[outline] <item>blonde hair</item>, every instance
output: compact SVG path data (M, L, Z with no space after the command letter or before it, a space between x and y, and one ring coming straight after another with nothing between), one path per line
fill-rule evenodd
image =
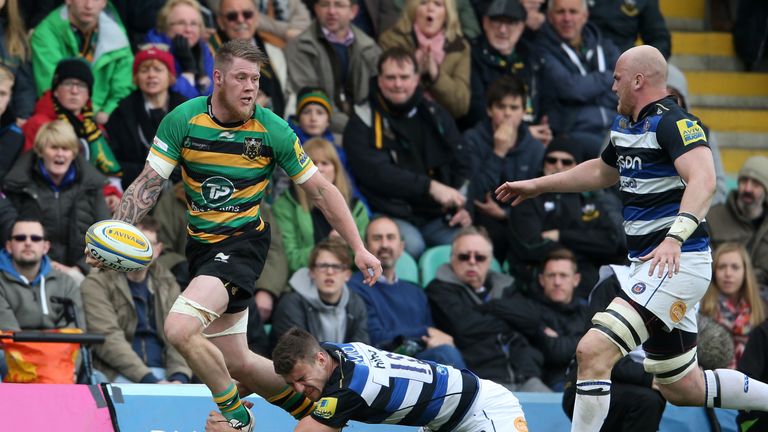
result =
M750 306L750 322L753 326L757 326L764 321L766 317L764 304L759 292L759 287L754 272L751 260L744 246L734 242L729 242L721 244L714 253L713 264L713 273L712 280L708 289L700 303L701 313L715 319L717 318L720 293L719 287L717 285L715 273L719 262L725 253L738 252L744 266L744 279L739 290L739 295L740 299L744 299Z
M201 40L202 40L205 28L204 27L203 19L199 2L196 0L168 0L159 11L157 17L157 29L162 33L167 34L171 24L168 21L171 12L176 6L185 5L192 7L197 13L199 20L199 24L201 36Z
M79 151L80 142L71 124L63 120L55 120L41 126L35 137L33 149L39 157L41 156L44 149L48 146L59 146L73 151L74 155L77 156Z
M13 73L9 68L4 65L0 65L0 83L10 82L12 86L15 81L15 77Z
M30 52L30 48L26 30L18 6L18 0L7 0L5 10L8 21L5 30L5 35L8 53L13 57L18 57L23 62L29 59Z
M342 165L339 157L334 145L327 140L322 138L313 138L304 143L303 148L307 154L316 153L319 155L318 159L327 159L335 167L335 178L332 182L343 196L348 206L351 202L351 184L344 167ZM299 186L294 186L299 204L307 211L311 210L312 206L305 192Z
M458 15L456 4L454 0L443 0L446 13L445 14L444 32L447 41L452 41L458 38L462 37L462 33L460 21ZM396 23L394 27L402 33L409 34L412 32L415 21L416 10L423 0L408 0L402 11L401 17Z

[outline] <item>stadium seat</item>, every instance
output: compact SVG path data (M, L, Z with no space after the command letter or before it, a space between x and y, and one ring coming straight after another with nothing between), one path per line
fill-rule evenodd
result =
M443 264L450 262L451 245L441 245L439 246L435 246L424 251L419 260L419 266L422 284L425 288L434 278L438 268ZM497 272L503 272L500 263L494 258L491 263L491 270Z
M418 265L412 256L407 253L404 250L403 253L397 262L395 272L398 278L404 280L411 282L418 285L419 283L419 269Z

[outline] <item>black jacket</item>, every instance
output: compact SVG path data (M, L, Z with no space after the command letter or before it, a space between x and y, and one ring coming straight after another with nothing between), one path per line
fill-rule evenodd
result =
M529 378L541 376L542 354L528 342L528 338L533 338L541 333L541 321L536 308L512 286L514 281L509 275L490 272L486 284L489 289L489 300L482 299L468 286L460 282L447 263L439 268L435 279L427 286L426 290L436 327L453 336L456 347L460 350L468 367L480 377L502 383L521 383Z
M530 341L541 350L544 356L544 370L542 380L550 387L564 380L566 370L575 352L579 341L589 328L587 318L587 307L575 297L571 303L567 304L556 303L551 301L544 296L541 290L532 295L535 306L538 310L541 317L542 327L548 327L557 333L558 337L551 337L542 333L536 340Z
M671 54L671 37L663 16L660 11L658 0L602 0L590 2L589 13L589 22L594 23L602 32L604 36L612 41L618 48L621 53L634 46L638 36L646 44L656 47L667 59Z
M487 117L486 111L487 105L486 92L491 83L504 76L515 75L525 81L528 90L527 97L531 107L535 110L536 106L536 85L533 72L528 42L521 39L510 56L505 56L490 46L485 36L482 35L471 42L471 62L470 85L471 94L469 111L462 121L463 127L471 127ZM530 114L535 116L535 112Z
M471 155L467 154L462 136L458 132L454 120L446 110L435 103L423 98L417 98L413 113L421 121L420 140L409 139L412 135L396 128L393 123L398 121L383 105L374 83L369 103L356 106L344 132L344 149L361 193L365 196L372 211L407 220L419 224L441 216L443 212L440 205L432 199L429 193L430 180L434 180L458 189L469 179L471 168ZM381 133L377 133L376 123L381 125Z
M57 192L52 189L43 177L37 165L38 156L31 150L20 157L4 180L3 189L21 217L33 217L41 220L46 232L47 239L52 243L48 256L53 260L69 266L78 265L86 274L90 268L85 262L84 252L85 244L84 236L88 228L95 222L108 219L110 215L101 189L107 182L105 177L81 157L75 158L73 162L77 168L77 175L74 183Z
M106 127L107 133L109 137L108 141L116 158L123 169L122 183L123 189L127 188L140 173L144 167L147 155L152 144L161 116L153 121L145 109L145 101L141 90L136 90L121 101L111 115ZM168 113L187 99L183 96L173 91L169 91L168 108Z
M583 282L579 288L578 296L585 298L597 280L597 269L604 264L622 262L626 256L626 239L623 229L621 208L621 202L616 194L607 190L585 193L548 193L524 202L510 211L509 230L510 253L508 259L515 274L522 274L530 273L529 268L537 265L542 262L548 253L558 248L566 247L576 254L577 259ZM541 232L554 229L559 229L559 243L542 238Z

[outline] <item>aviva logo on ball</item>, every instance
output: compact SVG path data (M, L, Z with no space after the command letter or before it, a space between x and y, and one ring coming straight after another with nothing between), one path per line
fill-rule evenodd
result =
M145 241L124 228L114 227L106 229L106 234L118 241L119 241L128 245L131 247L142 250L146 250L148 245Z
M96 223L89 228L86 234L86 245L91 256L110 268L120 271L132 271L144 268L150 264L153 258L153 247L143 232L132 225L118 220L107 220Z

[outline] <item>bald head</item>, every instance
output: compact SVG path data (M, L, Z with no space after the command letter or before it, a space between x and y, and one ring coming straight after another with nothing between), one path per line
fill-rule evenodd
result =
M644 45L629 49L620 56L615 66L614 73L614 83L612 89L617 95L619 100L617 111L622 115L631 116L635 119L643 107L652 102L668 96L666 85L667 67L666 61L661 53L654 47Z
M625 72L632 76L639 74L643 76L647 85L656 89L661 89L666 91L667 69L667 64L665 58L657 48L649 45L643 45L631 48L623 53L619 59L625 61Z

